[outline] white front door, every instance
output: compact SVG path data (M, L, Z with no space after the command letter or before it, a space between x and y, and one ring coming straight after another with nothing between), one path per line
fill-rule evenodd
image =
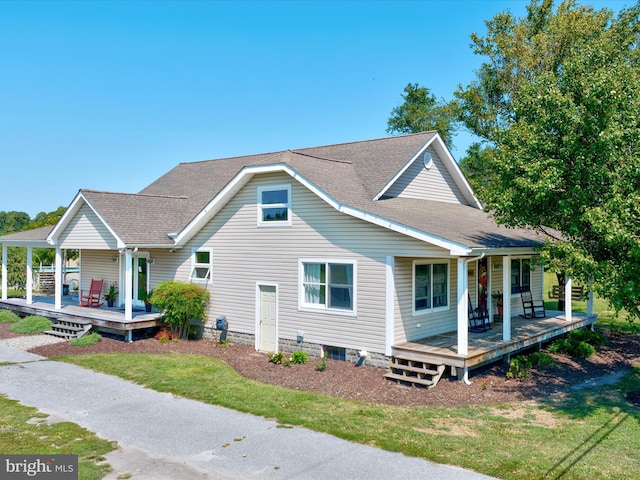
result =
M259 308L258 317L259 324L258 341L258 350L268 352L275 352L277 349L277 295L276 286L270 285L259 285L259 297L258 304Z

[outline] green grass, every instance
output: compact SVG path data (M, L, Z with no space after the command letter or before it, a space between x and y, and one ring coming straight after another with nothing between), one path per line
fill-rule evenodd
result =
M593 310L598 316L596 326L601 329L625 333L640 334L640 320L636 319L632 319L626 311L615 312L607 300L595 296ZM548 293L553 285L558 284L556 275L550 272L545 272L544 282L545 286L545 308L548 310L557 310L558 305L558 301L548 299ZM587 300L583 301L572 301L572 311L583 313L587 313Z
M13 400L0 395L0 451L4 454L34 454L38 455L49 454L73 454L79 456L78 473L79 480L97 480L103 478L111 469L109 465L104 463L103 455L117 448L117 444L99 438L87 430L75 424L67 422L48 424L46 420L47 415L41 413L33 408L24 406Z
M59 358L65 361L124 378L156 390L274 419L282 424L302 426L349 440L441 463L457 465L504 479L525 479L560 478L564 480L595 478L621 479L640 478L640 413L624 399L626 394L640 390L640 371L636 369L615 386L577 391L566 398L551 399L543 403L526 402L510 404L454 407L397 407L352 401L262 384L242 377L221 361L210 357L183 355L121 354L93 354Z
M26 295L26 290L22 289L8 289L8 290L7 294L8 298L16 298L25 297Z
M35 334L44 332L51 329L52 324L50 320L41 316L34 315L25 317L9 327L9 330L15 333L24 334Z

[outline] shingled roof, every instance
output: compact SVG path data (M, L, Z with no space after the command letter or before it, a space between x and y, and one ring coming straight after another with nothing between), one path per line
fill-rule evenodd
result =
M441 204L433 201L399 198L384 200L374 200L384 187L426 144L438 135L434 132L425 132L418 134L339 144L198 162L182 163L140 192L145 195L173 194L187 197L188 212L184 211L185 217L194 216L212 199L216 197L243 168L273 165L285 165L317 187L329 197L339 203L357 209L429 234L473 249L496 248L531 247L545 240L542 235L531 230L502 228L485 212L473 205Z
M416 232L423 232L430 238L436 238L472 250L530 247L540 244L545 238L532 230L501 227L473 201L465 205L407 198L376 199L388 183L430 142L436 142L447 154L455 174L467 183L436 132L425 132L418 134L221 159L181 163L136 194L132 194L81 190L80 194L124 243L133 246L172 246L174 242L172 234L198 228L208 217L202 216L230 185L248 172L262 172L261 168L278 166L310 185L326 199L334 203L376 218L379 225L391 224Z

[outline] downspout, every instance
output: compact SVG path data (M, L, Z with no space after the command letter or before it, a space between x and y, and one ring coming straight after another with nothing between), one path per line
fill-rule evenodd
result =
M459 276L458 283L458 353L468 355L468 268L468 264L472 262L477 262L486 256L484 252L480 256L464 259L462 259L464 265L463 272L458 272ZM467 385L471 384L468 378L468 367L465 365L460 379Z

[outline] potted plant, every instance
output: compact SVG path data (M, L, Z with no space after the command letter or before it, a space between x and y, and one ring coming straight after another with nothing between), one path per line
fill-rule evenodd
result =
M104 299L108 301L107 302L108 307L113 307L115 301L118 294L118 291L115 284L111 283L108 292L104 295Z
M149 290L148 292L146 291L145 290L144 295L145 311L147 312L151 312L152 308L152 304L151 302L152 298L153 290Z
M501 290L494 292L491 296L496 302L497 309L498 315L502 316L503 314L503 294Z

